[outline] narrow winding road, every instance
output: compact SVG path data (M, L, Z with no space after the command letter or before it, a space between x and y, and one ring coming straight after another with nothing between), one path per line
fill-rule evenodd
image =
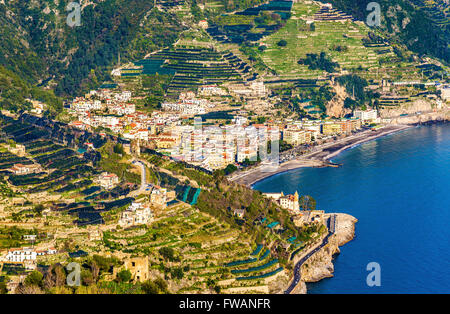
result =
M147 187L146 178L146 167L144 162L140 160L134 159L133 161L132 159L132 164L140 166L141 170L141 185L139 189L135 191L133 191L130 193L137 194L141 193L145 191Z
M329 232L320 245L306 255L297 262L294 268L294 276L293 280L291 284L284 293L286 294L290 294L298 284L300 282L301 278L301 267L310 257L327 244L328 244L328 241L329 237L335 233L335 225L336 215L331 215L329 220L328 221L328 226Z

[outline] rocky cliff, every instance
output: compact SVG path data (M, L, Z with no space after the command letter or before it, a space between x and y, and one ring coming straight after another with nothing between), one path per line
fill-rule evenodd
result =
M326 110L328 116L339 118L344 117L346 114L351 113L351 110L347 108L344 108L344 102L347 97L349 97L348 93L346 91L345 86L342 86L337 83L333 84L332 85L334 93L335 91L335 96L327 103L326 107L327 111Z
M334 267L332 261L334 255L340 253L339 247L350 241L354 238L356 218L347 214L337 214L336 225L336 231L334 235L330 237L328 243L304 263L301 269L301 277L302 281L298 286L295 292L298 293L306 293L306 287L305 282L316 282L324 278L333 277Z

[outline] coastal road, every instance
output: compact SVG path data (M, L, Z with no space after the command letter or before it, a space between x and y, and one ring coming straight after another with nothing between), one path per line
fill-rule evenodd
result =
M137 160L136 159L132 161L132 164L137 165L139 165L141 169L141 184L140 189L136 192L144 192L147 186L146 181L146 170L145 165L143 161Z
M302 258L297 262L294 268L294 277L292 282L290 286L286 289L285 294L290 294L298 284L300 282L301 278L301 268L304 263L314 254L326 245L328 242L329 237L335 233L336 223L336 215L331 215L329 220L328 221L328 226L329 232L320 245L311 251Z

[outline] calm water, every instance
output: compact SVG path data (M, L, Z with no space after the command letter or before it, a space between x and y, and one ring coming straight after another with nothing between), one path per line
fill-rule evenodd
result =
M368 142L340 154L333 161L345 164L341 168L299 169L271 177L255 184L254 188L265 192L283 192L292 193L298 190L300 194L310 194L317 200L318 208L330 212L343 212L351 214L359 220L356 226L356 238L341 248L341 253L335 260L334 278L326 279L314 284L308 284L309 293L450 293L450 124L418 127ZM381 267L381 287L367 287L366 278L369 273L365 268L369 262L378 262Z

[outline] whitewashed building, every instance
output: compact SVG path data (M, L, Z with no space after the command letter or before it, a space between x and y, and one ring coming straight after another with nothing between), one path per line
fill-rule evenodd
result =
M151 223L153 216L149 206L141 203L134 202L123 212L119 221L119 225L122 227L127 227L144 224Z
M373 109L368 109L370 110L355 110L353 116L354 118L358 118L362 121L376 121L378 117L377 110Z
M100 174L100 175L98 178L98 184L102 187L106 189L112 189L116 185L119 183L119 179L117 175L113 173L104 172Z
M37 254L37 253L33 248L29 248L26 247L22 248L14 248L9 250L5 258L6 261L11 262L19 262L21 263L27 260L36 260Z

